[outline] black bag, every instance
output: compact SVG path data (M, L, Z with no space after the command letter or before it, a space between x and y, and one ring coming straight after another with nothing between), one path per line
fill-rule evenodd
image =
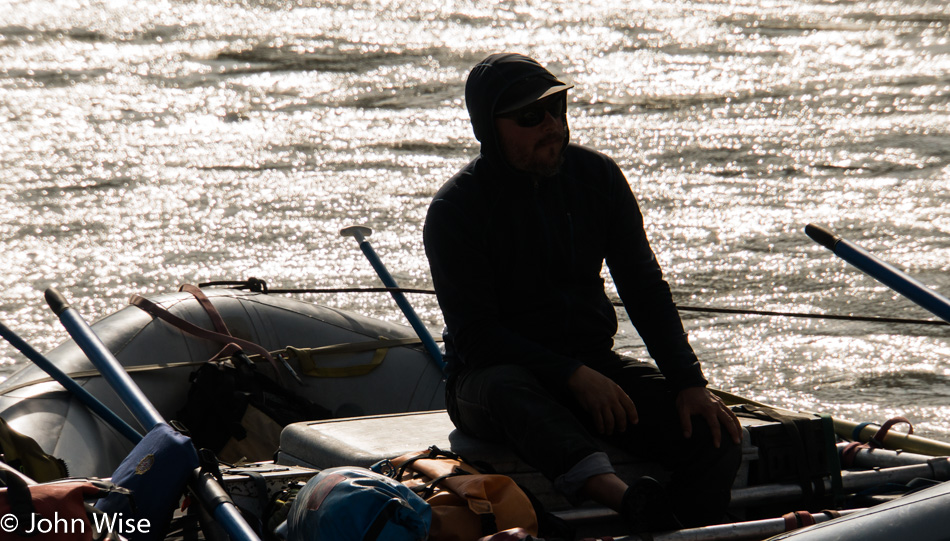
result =
M840 469L833 422L828 415L784 412L763 406L751 405L733 406L733 411L741 418L748 419L742 424L748 429L752 445L758 449L758 459L752 462L749 473L749 485L776 483L793 483L802 486L805 507L819 509L834 505L833 499L839 497L841 484ZM829 476L832 481L832 490L826 493L823 480Z
M190 375L191 386L185 406L177 412L177 418L188 430L197 448L209 448L223 461L233 463L243 460L252 461L271 460L278 447L280 431L286 425L295 422L329 418L330 412L285 388L259 371L249 362L224 360L205 363Z

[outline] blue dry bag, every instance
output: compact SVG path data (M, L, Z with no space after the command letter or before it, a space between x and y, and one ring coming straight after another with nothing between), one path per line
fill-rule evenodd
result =
M131 498L114 494L97 502L95 506L118 525L119 533L132 541L148 541L164 539L168 525L184 491L188 478L199 465L197 453L190 439L163 422L155 425L120 464L113 474L111 482L131 491Z
M429 504L407 487L392 479L363 468L348 467L326 469L313 478L300 490L289 511L287 522L287 540L293 541L423 541L427 538L431 520L431 511Z

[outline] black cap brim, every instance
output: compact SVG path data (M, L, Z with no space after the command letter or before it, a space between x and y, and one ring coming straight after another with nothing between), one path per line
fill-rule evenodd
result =
M568 84L552 78L551 79L546 78L534 78L516 85L507 91L499 101L499 106L495 109L495 116L512 112L555 94L566 91L574 87L574 84ZM519 97L510 100L505 98L510 94L515 94Z

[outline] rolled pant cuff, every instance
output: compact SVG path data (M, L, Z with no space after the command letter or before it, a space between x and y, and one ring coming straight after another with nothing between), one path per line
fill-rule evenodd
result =
M615 472L606 453L597 451L582 459L567 472L557 477L554 481L554 488L562 494L574 505L581 502L585 499L578 494L588 479L596 475Z

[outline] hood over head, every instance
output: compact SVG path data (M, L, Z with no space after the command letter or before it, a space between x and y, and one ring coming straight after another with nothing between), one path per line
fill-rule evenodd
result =
M526 56L515 53L497 53L489 56L477 64L471 71L468 77L465 89L465 99L476 139L480 141L482 154L496 158L503 157L495 132L494 119L499 114L513 111L556 93L566 91L574 86L559 80L538 62ZM565 130L567 125L565 117Z

